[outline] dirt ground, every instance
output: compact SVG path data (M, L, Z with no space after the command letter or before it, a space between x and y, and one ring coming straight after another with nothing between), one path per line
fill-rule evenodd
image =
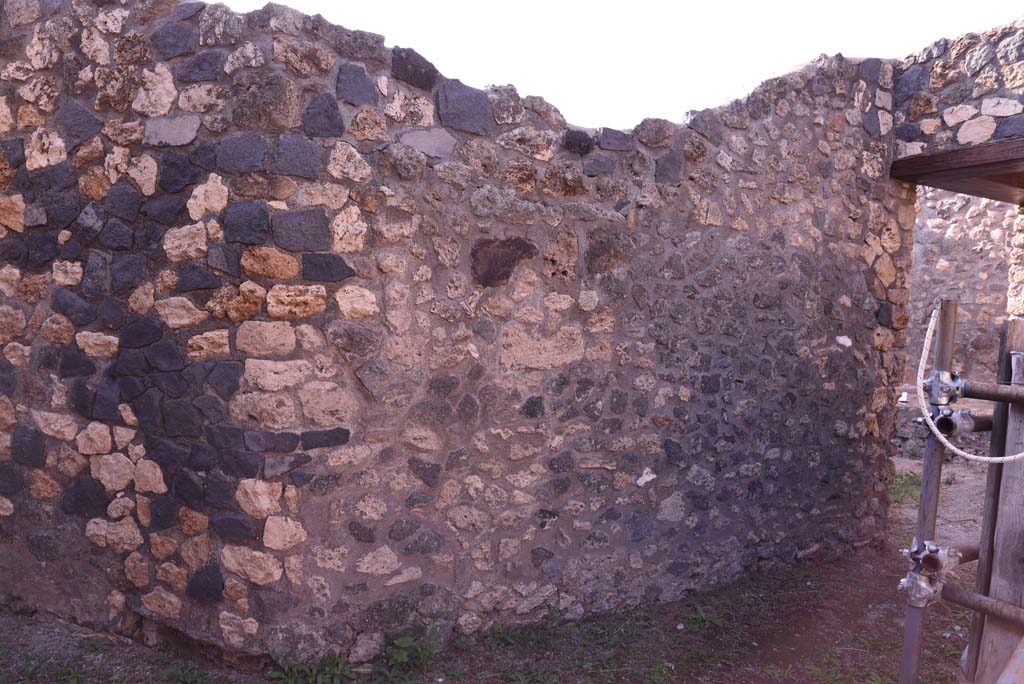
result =
M808 563L787 571L755 578L681 602L644 608L625 615L568 623L553 615L546 625L498 630L478 639L456 639L443 655L411 658L420 665L413 671L396 664L359 677L359 681L415 684L473 682L492 684L692 684L727 682L734 684L877 684L894 682L900 654L904 600L895 587L907 568L899 552L911 539L921 461L898 457L893 497L903 502L894 507L889 542L879 548L863 548L834 563ZM237 673L193 653L156 651L137 643L94 634L44 615L24 616L0 611L0 683L111 684L203 684L273 682L349 682L294 673L291 677ZM985 469L956 460L945 467L939 526L941 540L977 539ZM942 603L931 612L922 682L954 684L970 618L969 612ZM965 586L973 586L973 570L968 565L957 578Z

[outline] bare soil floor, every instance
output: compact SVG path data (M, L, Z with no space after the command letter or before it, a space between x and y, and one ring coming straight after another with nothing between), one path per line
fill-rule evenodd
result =
M838 561L820 564L811 562L790 570L755 578L677 603L653 606L615 617L565 623L554 614L547 625L497 630L477 639L455 638L450 649L411 671L397 664L358 677L363 682L528 684L713 683L752 684L877 684L895 682L900 652L904 599L895 589L907 566L898 551L910 542L921 466L918 460L899 458L892 496L901 503L894 507L888 543L861 549ZM193 654L154 650L133 642L93 634L44 615L24 616L0 610L0 683L117 684L193 684L348 681L295 673L290 677L238 673ZM977 539L985 472L982 467L958 461L945 465L939 538L951 541ZM930 619L922 681L938 684L954 684L970 618L969 612L944 604L935 608ZM973 566L966 566L958 578L963 586L973 586Z

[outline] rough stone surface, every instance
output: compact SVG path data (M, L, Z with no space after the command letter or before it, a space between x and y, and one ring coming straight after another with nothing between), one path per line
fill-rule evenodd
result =
M241 546L225 546L221 551L220 558L224 569L237 575L257 585L268 585L277 582L283 574L283 566L280 560L272 555Z
M573 618L681 596L816 553L827 560L885 530L890 447L905 359L926 306L911 294L911 263L978 296L962 296L967 339L1024 306L1020 285L989 274L971 245L1020 269L1012 248L1020 230L993 206L924 199L914 238L914 194L887 176L891 159L1024 136L1024 72L1018 24L934 45L902 62L824 57L723 107L688 114L685 121L644 120L630 132L570 127L554 106L504 85L481 91L444 77L418 52L272 4L243 18L222 4L7 0L0 55L0 384L0 594L90 625L136 626L136 612L191 639L251 655L319 655L330 644L362 663L413 625L471 633L492 625L542 619L551 604ZM989 349L968 341L972 363L987 363Z

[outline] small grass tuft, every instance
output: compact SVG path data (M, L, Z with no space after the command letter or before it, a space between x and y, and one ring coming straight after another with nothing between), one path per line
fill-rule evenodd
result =
M895 477L889 488L889 497L892 504L897 505L901 505L906 502L915 501L919 498L921 487L921 480L918 474L911 472L899 472Z
M168 684L210 684L209 674L202 668L193 662L189 662L177 667L164 670L164 675Z

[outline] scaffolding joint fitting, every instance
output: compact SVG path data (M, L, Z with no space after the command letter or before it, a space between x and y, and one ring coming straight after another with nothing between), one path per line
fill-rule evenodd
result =
M913 566L907 576L900 580L899 588L908 593L908 604L917 607L926 607L939 600L948 574L962 563L963 555L959 549L951 546L944 546L934 541L919 542L915 537L912 549L906 549L905 554Z
M899 589L907 593L908 604L913 607L923 608L939 601L943 583L937 578L924 575L912 569L899 583Z
M924 380L923 388L928 396L929 403L934 406L946 406L957 401L962 395L962 381L958 374L947 371L934 370L929 378Z

